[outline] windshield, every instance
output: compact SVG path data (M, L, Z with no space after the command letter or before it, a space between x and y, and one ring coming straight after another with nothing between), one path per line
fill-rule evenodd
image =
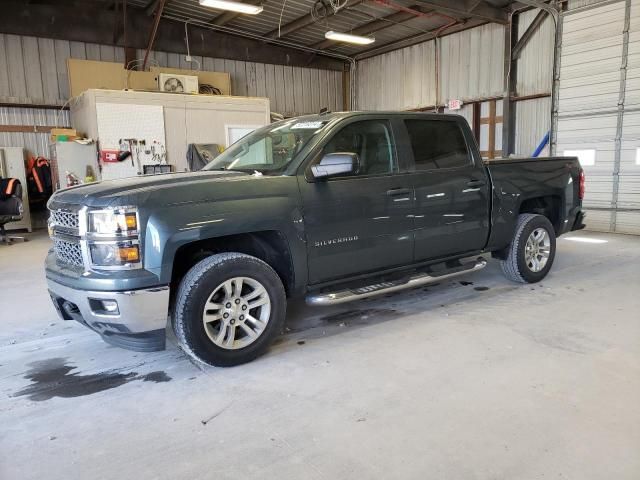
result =
M321 129L328 123L328 119L322 120L306 121L302 119L293 119L277 123L258 129L239 140L207 165L203 170L235 170L251 172L257 171L265 175L281 174L296 156Z

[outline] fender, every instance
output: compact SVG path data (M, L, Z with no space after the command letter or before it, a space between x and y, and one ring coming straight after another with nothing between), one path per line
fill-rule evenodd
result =
M193 242L227 236L267 231L277 231L284 237L288 245L296 280L296 288L307 282L306 244L302 214L296 188L294 192L281 192L263 196L247 198L233 198L221 200L210 200L194 202L178 202L151 211L147 219L144 238L144 256L145 268L156 273L163 284L171 281L174 257L179 248ZM288 177L293 183L296 177Z

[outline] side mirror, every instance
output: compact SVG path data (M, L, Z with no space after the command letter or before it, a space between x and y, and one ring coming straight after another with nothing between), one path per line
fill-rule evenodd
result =
M352 173L356 171L359 161L358 155L354 153L342 152L338 153L330 153L325 155L318 164L311 167L314 178L319 179L340 175Z

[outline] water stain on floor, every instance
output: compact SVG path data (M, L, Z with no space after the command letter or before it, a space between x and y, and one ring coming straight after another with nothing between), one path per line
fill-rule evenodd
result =
M46 360L35 362L29 364L30 369L24 374L24 378L31 380L32 384L15 393L13 397L26 396L33 401L45 401L54 397L71 398L89 395L121 386L131 381L138 380L157 383L170 381L171 377L162 371L155 371L140 376L135 372L122 372L118 370L109 370L95 374L83 375L77 372L72 373L77 367L69 365L66 358L54 358Z

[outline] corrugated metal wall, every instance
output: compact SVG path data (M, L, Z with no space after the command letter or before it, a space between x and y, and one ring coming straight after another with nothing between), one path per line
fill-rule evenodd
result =
M536 148L549 130L551 121L551 97L517 101L516 112L516 125L515 152L517 155L528 156L532 155ZM541 156L548 155L548 145L545 150Z
M435 105L436 90L435 73L435 40L416 45L358 62L356 80L358 108L364 110L413 109ZM504 58L504 27L496 24L489 24L444 37L439 41L440 69L438 104L444 104L448 99L457 98L467 101L490 97L502 97L504 88L503 74ZM550 94L551 90L553 62L554 24L548 16L522 51L518 62L516 91L518 96L545 94ZM518 102L516 109L516 138L515 153L519 155L531 155L550 127L550 98L540 98ZM539 10L533 9L520 14L518 32L520 37L536 16Z
M8 103L42 105L63 105L68 99L69 91L66 58L124 62L124 51L121 47L4 34L0 34L0 103ZM318 112L323 106L333 110L342 110L342 72L335 71L219 59L193 56L197 62L190 64L184 60L184 55L153 51L152 60L156 65L179 68L195 68L199 64L201 70L230 72L232 82L233 95L269 97L272 111L292 115ZM5 107L0 110L0 124L21 125L40 125L55 126L56 111L18 107ZM49 155L47 134L0 133L0 146L24 146L32 153L45 156ZM68 126L68 115L64 113L58 116L58 126ZM137 52L138 58L143 59L143 50Z
M435 42L429 41L374 57L358 62L356 72L357 108L361 110L406 110L435 105L436 101L435 72Z
M551 93L554 46L554 26L552 18L548 15L535 33L522 50L517 64L517 94L521 96L537 94L546 92ZM539 9L533 9L521 13L518 17L518 39L525 32L538 13Z
M193 63L186 62L184 55L161 52L152 52L150 61L160 66L187 69L197 69L199 64L201 70L229 72L231 76L233 95L266 97L270 99L271 110L289 116L319 112L324 106L333 112L343 110L342 99L342 73L337 71L229 60L207 57L193 56ZM144 50L138 50L138 58L144 58Z
M440 84L439 103L444 103L451 99L457 99L468 100L503 95L504 83L503 75L504 65L504 26L497 24L488 24L443 37L440 41Z
M551 93L554 49L554 24L552 18L548 15L534 35L522 50L517 65L517 79L516 90L517 96L525 96ZM531 155L549 130L551 121L551 97L519 101L516 105L516 128L515 151L517 155ZM518 39L522 36L537 15L539 10L533 9L521 13L518 17Z
M64 126L69 125L69 112L64 110L39 109L31 108L0 107L0 125L15 125L52 126L59 125ZM22 147L27 149L31 154L43 156L49 158L50 154L49 147L49 134L43 133L12 133L0 132L0 146L5 147Z
M436 103L436 64L435 53L436 43L434 40L359 61L356 74L357 108L364 110L399 109L411 109L432 106ZM502 95L503 81L504 26L496 24L488 24L444 37L438 40L439 58L439 80L440 90L437 104L443 104L450 99L469 100Z

